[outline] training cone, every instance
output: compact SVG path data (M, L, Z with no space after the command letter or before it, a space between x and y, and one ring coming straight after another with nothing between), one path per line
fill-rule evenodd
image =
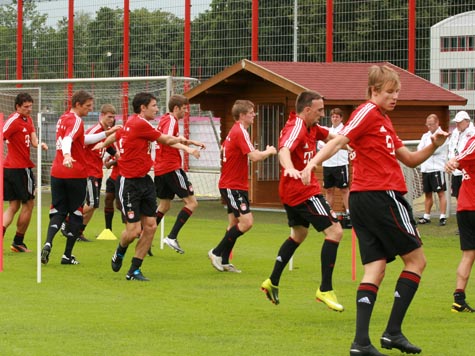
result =
M117 240L117 238L114 234L110 229L105 229L97 236L97 240Z

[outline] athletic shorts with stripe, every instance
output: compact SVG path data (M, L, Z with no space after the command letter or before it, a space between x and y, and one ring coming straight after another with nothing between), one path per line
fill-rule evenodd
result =
M4 168L4 201L12 201L19 200L24 203L35 198L35 177L31 168Z
M156 189L156 196L160 199L168 199L172 200L176 194L179 198L184 198L189 196L194 195L193 187L186 174L182 169L179 169L159 176L155 176L154 181Z
M379 260L385 259L389 262L393 261L397 255L404 255L422 246L422 242L414 220L411 206L404 198L401 193L393 191L369 191L365 192L351 192L349 200L351 219L353 227L358 239L361 258L362 263L365 264Z
M348 165L342 165L344 166L323 167L323 185L325 189L336 187L341 189L344 188L348 188L349 186Z
M224 189L220 189L220 193L222 198L227 206L227 213L229 214L233 213L236 218L242 215L247 214L251 212L250 207L248 196L248 192L243 190Z
M459 231L460 245L461 250L465 251L468 250L475 250L475 211L458 211L456 214Z
M102 183L102 178L90 177L88 177L87 180L86 200L85 204L94 208L99 208L100 200L100 191Z
M117 195L122 207L122 213L125 217L127 222L131 223L140 221L142 216L152 217L156 216L157 207L155 187L152 178L148 175L138 178L129 178L119 177L117 181Z
M423 189L424 193L437 192L446 191L446 177L444 172L440 172L438 171L436 172L422 173L423 183Z
M299 205L293 206L284 205L287 215L289 227L298 226L303 226L307 228L311 225L319 232L324 230L331 226L333 222L338 222L336 215L322 194L317 194Z

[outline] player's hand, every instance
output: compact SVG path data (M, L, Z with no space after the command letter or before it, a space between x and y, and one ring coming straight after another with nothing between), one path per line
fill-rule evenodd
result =
M431 138L432 143L437 147L439 147L445 143L446 139L451 135L445 131L439 130L432 135Z
M289 177L296 179L301 179L301 175L300 171L299 171L294 168L289 168L284 170L284 176Z
M311 181L311 177L313 172L313 167L307 165L301 174L302 178L302 183L305 185L309 185Z
M116 125L112 127L105 131L106 132L106 136L109 136L117 131L123 127L122 125Z
M268 145L266 146L266 150L270 155L274 155L277 154L277 151L275 147L270 145Z
M192 155L197 159L201 158L200 157L200 151L197 149L192 149L191 152L188 153Z
M73 162L77 161L75 160L70 156L72 155L66 154L64 157L63 161L63 165L68 168L72 168L73 166Z
M451 173L459 167L459 163L455 158L451 158L446 164L445 166L445 170L447 173Z

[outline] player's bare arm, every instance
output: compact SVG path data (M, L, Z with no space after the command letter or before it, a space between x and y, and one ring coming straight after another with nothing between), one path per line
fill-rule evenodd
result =
M282 147L279 151L278 155L280 164L284 169L284 176L288 176L295 179L301 179L301 174L298 170L294 168L291 158L291 153L288 147Z
M269 156L277 154L277 150L274 146L266 145L266 150L262 151L256 150L249 152L248 155L249 159L254 162L263 160L269 157Z
M340 135L336 135L334 138L327 142L327 143L307 164L307 165L301 174L303 184L306 185L310 184L311 176L313 170L324 161L332 156L341 149L348 147L349 140L347 137Z
M432 135L431 138L432 143L429 145L418 151L412 152L406 147L402 147L396 150L396 158L408 167L413 168L416 167L429 158L435 151L439 146L443 145L445 141L449 135L447 132L440 130Z
M171 136L166 134L162 134L156 141L159 143L165 144L171 146L178 143L182 143L182 144L186 145L188 144L188 140L184 137L182 136L174 137L176 136Z

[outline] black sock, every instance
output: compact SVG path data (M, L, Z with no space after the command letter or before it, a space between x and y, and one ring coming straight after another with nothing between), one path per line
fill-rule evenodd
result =
M222 260L222 264L229 264L229 259L232 249L233 249L237 239L239 237L244 234L239 230L238 225L234 225L229 231L227 231L223 239L227 241L227 242L223 247L221 254Z
M192 214L193 212L187 208L185 206L178 214L174 225L168 236L168 237L172 239L176 239L180 230Z
M52 247L52 242L54 238L54 237L59 230L65 218L64 216L56 214L55 214L50 217L50 221L48 227L47 234L46 243L49 243Z
M131 262L131 266L129 270L128 274L131 275L137 270L141 267L143 260L136 257L133 257Z
M229 255L235 243L235 240L242 234L237 227L237 225L235 225L229 230L227 230L224 236L218 245L214 248L212 252L214 255L224 257L223 254L228 253L227 257L229 260ZM232 236L233 236L233 232L237 234L237 237L233 239Z
M165 214L157 210L156 215L156 220L157 226L159 225L164 215Z
M14 244L19 245L25 244L24 243L24 234L17 231L14 237Z
M127 252L128 246L124 247L122 247L120 243L119 243L116 251L118 255L123 256L121 257L125 256L126 252Z
M357 310L356 323L356 333L354 341L358 344L362 346L366 346L370 344L369 331L369 326L372 312L375 304L378 291L378 287L376 285L369 283L361 283L358 288L356 296L356 306Z
M421 277L415 273L407 271L403 271L398 279L394 295L394 302L386 330L389 334L393 335L401 333L401 329L402 323L408 308L418 288Z
M68 236L67 239L64 254L66 257L70 259L72 254L72 251L77 239L77 236Z
M285 267L293 255L295 251L299 246L290 236L281 246L278 252L277 258L276 258L273 270L271 274L270 279L273 285L278 286L282 274Z
M112 232L112 223L114 215L114 208L104 208L105 223L105 227L106 229L110 229Z
M333 289L332 284L332 278L334 267L336 260L339 243L331 240L325 239L321 251L321 269L322 279L320 289L323 292L329 291Z
M454 297L454 302L460 305L466 304L465 303L466 296L464 290L460 289L456 289L453 295Z

